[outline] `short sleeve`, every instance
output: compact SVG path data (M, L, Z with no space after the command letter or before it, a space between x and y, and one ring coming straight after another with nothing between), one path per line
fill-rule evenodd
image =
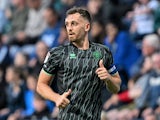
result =
M52 49L52 50L48 52L44 61L43 68L43 70L47 73L51 75L54 75L55 74L57 70L59 65L60 57L59 58L60 55L56 49Z

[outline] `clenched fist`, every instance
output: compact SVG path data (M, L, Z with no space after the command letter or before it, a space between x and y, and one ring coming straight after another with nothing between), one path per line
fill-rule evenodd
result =
M69 91L63 93L63 94L59 96L55 102L57 107L61 108L65 108L70 102L71 101L67 98L71 93L71 89L67 90Z

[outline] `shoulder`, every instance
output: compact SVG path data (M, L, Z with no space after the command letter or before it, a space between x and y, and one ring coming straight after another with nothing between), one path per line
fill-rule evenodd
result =
M68 48L69 44L65 45L61 45L57 47L52 48L49 52L52 54L56 54L57 53L58 54L63 53L64 50Z
M67 45L60 45L62 46L55 47L49 50L49 52L48 52L44 61L44 63L45 63L50 60L57 60L63 56L66 50L65 50L67 47Z

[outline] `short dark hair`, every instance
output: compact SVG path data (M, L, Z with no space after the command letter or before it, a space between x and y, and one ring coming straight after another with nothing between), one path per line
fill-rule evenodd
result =
M76 6L73 7L68 10L67 9L66 16L67 16L71 14L79 13L82 17L86 19L91 23L92 19L90 14L87 10L87 9L80 7L74 7Z

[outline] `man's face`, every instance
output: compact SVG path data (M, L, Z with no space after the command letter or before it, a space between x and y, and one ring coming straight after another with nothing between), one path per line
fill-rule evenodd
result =
M71 14L66 17L65 22L67 32L69 41L72 42L78 42L84 39L85 36L89 30L89 22L85 19L78 13L74 13L76 14Z
M160 71L160 54L154 54L152 57L152 65L156 71L157 70Z
M44 18L47 23L47 24L52 25L54 25L55 24L57 20L57 16L54 14L53 13L50 9L46 9L44 12Z
M149 44L145 39L142 43L142 54L145 56L149 56L153 54L155 50L155 48L153 46L149 45Z

